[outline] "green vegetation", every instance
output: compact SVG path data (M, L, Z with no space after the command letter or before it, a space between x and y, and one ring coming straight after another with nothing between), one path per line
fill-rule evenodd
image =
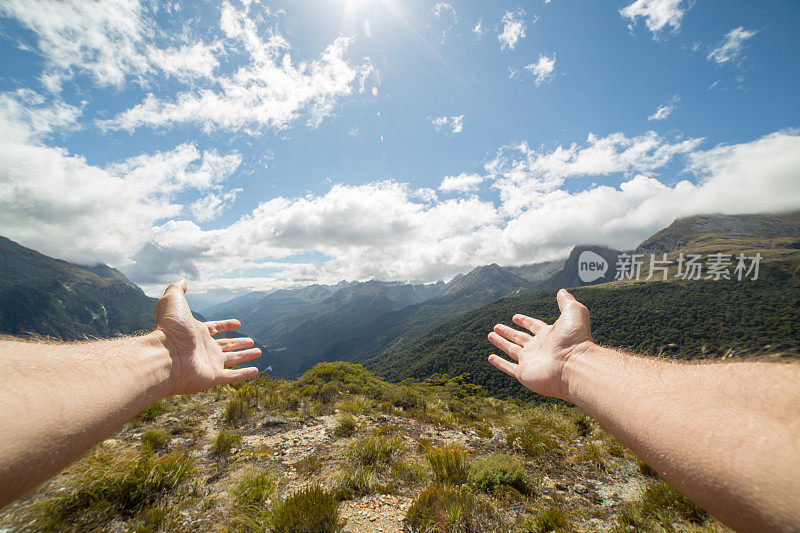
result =
M343 524L339 517L338 508L339 503L334 494L329 492L317 485L312 485L299 490L276 502L271 511L271 528L276 533L303 533L307 532L324 533L338 532L343 528Z
M522 463L517 457L504 454L494 454L477 460L472 463L469 473L469 481L476 489L490 493L501 487L511 487L526 496L533 490Z
M147 422L153 422L160 416L168 411L169 407L166 401L162 399L153 403L142 411L137 417L140 421Z
M563 530L567 528L568 524L565 514L560 508L551 505L537 512L533 521L537 531L544 533L547 532Z
M75 466L70 473L68 489L35 503L33 510L38 529L45 531L80 531L95 528L116 518L126 519L154 504L164 495L174 491L189 479L194 470L194 464L187 454L181 452L155 457L148 454L136 454L132 449L118 450L98 449Z
M489 505L479 499L467 487L457 487L450 485L435 485L422 491L410 507L407 513L407 522L414 530L423 531L474 533L495 530L497 525L497 518Z
M270 472L263 470L248 470L242 476L233 488L231 492L236 504L243 507L249 507L262 505L273 495L276 489L276 483Z
M339 420L333 431L333 434L338 437L350 437L354 435L358 428L358 424L355 418L351 415L346 415L339 419Z
M632 516L636 518L637 525L646 525L653 522L660 524L668 524L679 521L683 521L698 525L704 524L708 518L708 514L702 509L667 482L661 482L657 484L648 486L642 495L641 500L634 505Z
M402 439L395 437L370 436L358 440L354 442L349 446L347 451L348 455L354 463L369 467L385 465L391 464L403 447Z
M436 483L458 486L467 482L469 475L469 467L465 451L463 447L456 445L448 445L439 447L432 447L426 452L426 457L432 469L434 477Z
M160 450L166 447L170 438L166 431L162 429L151 429L142 434L142 449L151 452Z
M219 458L223 458L230 454L231 450L242 442L242 437L240 434L224 429L220 429L212 444L212 453Z

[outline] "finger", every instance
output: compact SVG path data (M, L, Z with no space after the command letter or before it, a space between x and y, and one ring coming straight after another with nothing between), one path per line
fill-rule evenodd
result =
M560 311L563 313L568 306L573 303L577 303L577 300L565 289L560 289L557 294L557 300Z
M187 282L183 279L171 284L166 288L164 293L165 295L171 290L178 290L181 292L178 294L184 294L188 290L188 286Z
M229 369L223 370L222 374L217 381L218 384L231 384L235 383L256 377L259 373L258 369L254 367L247 367L249 368L237 369Z
M515 314L512 319L514 323L531 331L534 335L538 333L541 329L547 326L547 323L541 320L524 315L520 314Z
M521 346L523 346L534 338L530 335L502 324L497 324L494 328L494 332L511 341Z
M489 362L494 366L500 370L504 372L510 376L516 378L517 376L518 365L511 362L495 354L489 355Z
M496 333L491 331L487 339L494 345L507 354L515 360L519 360L519 353L522 349L520 346L505 339Z
M242 325L238 320L234 319L227 319L229 320L214 321L210 321L205 323L208 329L210 334L213 336L219 333L236 330Z
M229 352L246 348L251 348L255 344L253 339L249 338L232 338L230 339L218 339L216 342L221 348L223 352Z
M258 348L254 348L235 352L228 352L224 354L224 366L227 367L236 365L256 359L261 356L261 350Z

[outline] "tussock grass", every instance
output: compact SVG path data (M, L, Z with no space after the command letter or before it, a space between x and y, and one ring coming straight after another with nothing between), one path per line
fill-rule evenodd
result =
M469 467L466 452L463 447L456 445L447 445L439 447L432 447L426 452L426 457L432 469L436 484L445 484L458 486L467 482L469 475Z
M458 487L450 485L435 485L422 491L408 510L406 520L413 531L433 531L445 533L455 532L464 533L476 533L496 530L498 518L490 506L478 498L466 487Z
M295 492L275 502L271 510L270 525L272 530L276 533L298 533L302 532L331 533L341 531L344 525L339 516L338 509L339 502L333 493L327 491L318 485L312 485Z
M404 447L402 439L397 437L370 436L358 440L352 443L348 448L347 453L349 458L356 464L368 467L377 467L390 465L396 458L399 453Z
M339 419L333 431L334 436L346 438L352 436L358 431L358 424L356 420L353 416L348 414Z
M143 433L141 438L143 451L152 452L166 448L171 437L162 429L150 429Z
M276 490L277 484L274 478L269 471L252 469L245 472L231 490L232 497L238 506L245 507L260 506L269 500Z
M163 496L174 491L188 480L194 472L194 463L187 454L178 452L157 457L147 454L138 454L132 450L108 450L102 448L93 452L75 467L67 484L68 489L35 504L33 510L38 528L44 531L80 531L96 528L116 518L127 519L158 501Z
M212 442L212 453L219 458L222 458L227 456L235 446L239 445L242 441L242 436L237 433L225 429L221 429Z

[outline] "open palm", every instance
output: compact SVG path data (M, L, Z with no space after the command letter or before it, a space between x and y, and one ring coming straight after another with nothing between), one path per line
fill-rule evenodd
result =
M556 296L561 314L554 324L550 325L538 319L519 314L513 316L514 323L529 330L532 335L501 324L496 325L488 337L489 341L513 359L515 363L493 354L489 358L489 362L499 369L517 379L529 389L543 395L565 399L567 395L566 385L563 379L563 368L568 359L576 356L591 345L589 310L563 288Z
M258 358L262 354L259 348L253 348L254 342L251 338L213 339L213 335L238 329L241 325L239 321L234 319L218 321L201 322L195 319L184 296L188 284L182 280L168 286L156 307L156 333L169 352L172 359L171 379L172 387L171 394L185 394L203 391L215 385L233 383L255 377L258 373L257 368L228 369L228 367Z

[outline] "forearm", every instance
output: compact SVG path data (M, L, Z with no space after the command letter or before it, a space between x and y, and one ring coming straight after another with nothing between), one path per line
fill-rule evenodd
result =
M168 394L171 358L155 334L145 336L84 343L57 345L8 341L0 344L0 361L3 385L0 395L0 429L0 507L22 495L63 468L113 432L152 402Z
M564 369L569 399L591 415L687 495L732 527L743 530L761 529L794 530L800 527L800 393L800 372L795 365L753 363L692 365L632 356L592 345L569 359Z

